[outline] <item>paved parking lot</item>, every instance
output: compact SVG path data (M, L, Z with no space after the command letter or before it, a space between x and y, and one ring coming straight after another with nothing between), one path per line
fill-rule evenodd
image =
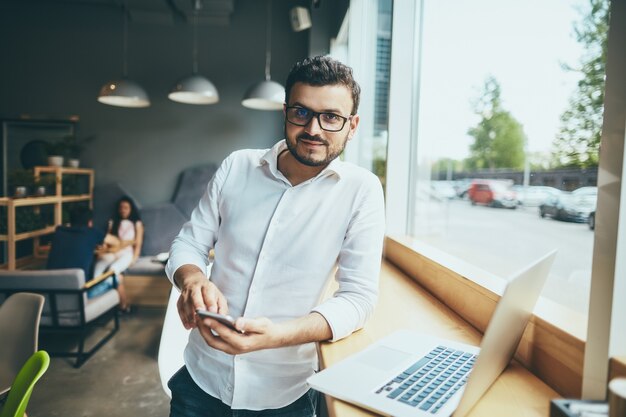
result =
M587 314L594 234L586 224L562 222L548 218L543 219L539 216L537 207L521 207L515 210L494 208L482 206L472 206L467 200L452 200L442 203L434 203L423 211L422 219L416 219L421 240L501 277L507 277L555 247L559 251L544 291L543 295L557 302L582 313ZM425 216L432 219L425 221Z

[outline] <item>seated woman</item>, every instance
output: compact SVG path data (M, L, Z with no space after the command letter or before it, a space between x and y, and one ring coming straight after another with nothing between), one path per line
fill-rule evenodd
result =
M114 271L120 284L123 283L123 278L122 273L131 265L136 261L140 254L143 241L143 235L144 229L137 208L133 202L127 195L118 200L116 204L116 210L113 216L109 221L107 233L104 239L104 245L98 249L99 255L94 268L94 275L97 276L109 270ZM121 299L120 304L121 309L126 312L130 310L125 294L121 291L120 296Z

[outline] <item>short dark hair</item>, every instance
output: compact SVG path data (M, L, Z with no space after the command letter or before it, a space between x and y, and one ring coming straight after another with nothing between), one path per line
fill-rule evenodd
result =
M296 63L292 68L287 78L285 89L285 97L288 102L291 90L295 83L300 82L311 86L342 85L346 86L350 91L352 95L353 105L351 113L353 115L357 113L360 97L360 87L353 77L353 72L350 67L328 56L317 56L306 58Z
M85 227L89 226L89 222L93 220L93 213L91 209L87 208L76 208L69 212L70 223L72 227Z

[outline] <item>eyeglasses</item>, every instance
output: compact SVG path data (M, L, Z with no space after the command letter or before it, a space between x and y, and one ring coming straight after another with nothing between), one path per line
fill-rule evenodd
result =
M349 119L352 119L352 115L348 117L344 117L330 112L316 112L306 108L297 106L286 107L286 118L289 123L299 126L307 126L311 120L316 117L319 125L324 131L334 132L341 131Z

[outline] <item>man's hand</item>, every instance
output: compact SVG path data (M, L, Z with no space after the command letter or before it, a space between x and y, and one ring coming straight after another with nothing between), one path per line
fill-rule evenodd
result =
M210 318L199 318L197 320L197 326L201 334L209 346L229 354L235 355L263 349L273 348L281 346L282 337L281 326L266 318L249 319L245 318L238 318L235 323L235 327L244 333L239 333L218 322ZM218 336L214 335L212 331L213 329Z
M216 349L232 355L241 354L264 349L276 348L326 340L332 338L332 332L327 322L319 313L313 312L306 316L285 322L275 323L267 318L237 318L235 326L241 333L235 331L213 319L197 317L196 325L207 344ZM213 334L212 329L219 335Z
M186 329L190 329L196 327L196 309L203 309L222 314L228 314L228 307L226 299L216 286L208 280L206 276L198 267L191 265L184 265L176 271L174 278L181 291L177 304L179 315L183 324Z

